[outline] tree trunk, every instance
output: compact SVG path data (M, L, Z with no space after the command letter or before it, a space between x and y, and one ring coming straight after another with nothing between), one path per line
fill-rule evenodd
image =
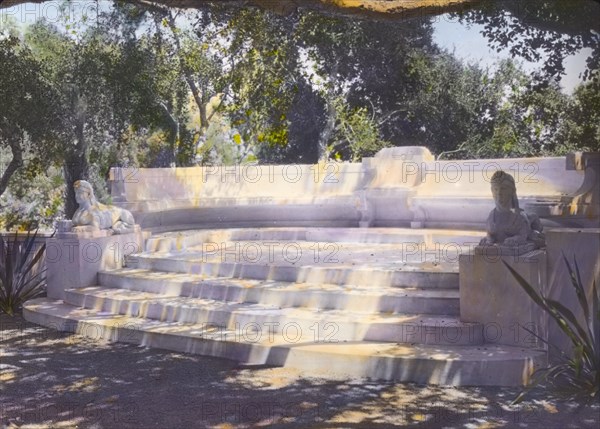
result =
M326 109L326 122L324 127L320 135L318 146L319 156L319 161L329 161L330 152L327 147L330 139L335 129L336 121L336 110L334 106L332 94L328 94L325 98Z
M74 148L67 155L64 166L64 172L66 188L65 215L67 219L71 219L78 206L75 199L75 193L73 185L76 180L89 180L89 162L87 156L87 146L84 134L84 121L78 120L75 131L77 142Z
M12 158L6 169L2 174L0 181L0 196L3 194L8 186L10 179L15 172L19 168L23 165L22 153L22 149L19 141L11 140L9 144L11 148L12 154Z
M206 109L206 105L208 101L205 93L198 86L194 80L194 77L187 66L186 66L182 51L181 43L179 38L175 20L170 9L168 12L168 24L175 42L177 56L187 84L190 89L194 100L199 110L200 122L200 126L203 135L208 127L208 122Z

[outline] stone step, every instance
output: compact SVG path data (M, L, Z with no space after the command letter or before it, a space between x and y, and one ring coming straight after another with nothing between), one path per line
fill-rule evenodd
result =
M423 269L435 271L456 271L461 248L444 249L431 243L430 247L418 247L417 243L408 242L391 244L371 243L359 243L281 240L257 240L245 241L240 240L218 243L207 242L169 253L177 255L183 252L193 254L207 262L236 262L258 264L272 264L280 266L328 266L340 264L353 266L364 264L376 266L411 267L415 269Z
M201 252L183 252L178 254L172 253L139 254L128 260L128 267L157 271L188 273L214 277L223 277L303 283L369 286L376 288L385 287L397 287L447 289L458 289L459 277L458 273L438 266L424 263L415 264L403 263L387 263L371 264L358 262L304 265L287 264L215 261L206 259Z
M23 315L28 321L63 331L73 332L100 340L118 341L182 352L225 358L248 364L282 366L303 370L308 375L321 375L338 378L359 377L407 382L462 386L477 385L516 386L525 384L533 370L546 364L546 352L507 346L444 346L410 345L382 342L325 342L307 338L294 338L275 335L252 341L244 336L203 325L189 325L103 313L95 310L77 308L59 301L40 298L26 302Z
M435 242L448 251L454 247L460 246L466 248L476 245L486 233L480 231L464 230L393 228L327 228L288 227L284 228L240 228L217 230L208 229L204 230L193 230L159 233L155 234L147 241L145 250L152 252L158 251L167 252L179 250L205 243L220 243L234 241L306 241L328 243L344 243L342 242L381 244L396 244L417 243L432 246Z
M458 246L444 248L438 243L419 243L408 241L400 243L358 243L293 240L235 240L237 241L205 242L195 245L181 246L177 245L175 250L141 252L143 256L170 256L176 258L190 254L204 262L264 264L279 266L317 266L326 267L338 265L354 266L367 265L376 267L399 268L439 272L457 272L459 254L468 250Z
M483 325L476 323L464 323L451 316L353 313L345 310L320 310L304 308L282 308L276 305L226 302L204 299L175 296L167 297L161 294L103 287L90 287L66 290L65 303L75 306L111 313L170 322L177 322L187 324L207 324L221 327L228 330L240 330L250 336L291 332L291 335L312 336L324 336L331 341L379 341L441 345L475 345L483 343Z
M181 273L128 269L100 272L97 277L100 286L161 294L165 296L182 296L215 300L276 305L282 307L299 307L321 309L333 309L367 313L399 313L418 314L459 315L459 291L454 289L378 288L367 286L297 283L229 278L211 278L200 275Z

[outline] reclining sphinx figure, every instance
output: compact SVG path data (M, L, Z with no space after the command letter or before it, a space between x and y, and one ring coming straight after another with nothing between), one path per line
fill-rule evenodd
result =
M128 210L114 206L101 204L96 200L93 188L91 184L84 180L79 180L74 183L75 194L76 200L79 206L72 217L73 231L79 231L110 230L116 234L122 234L132 232L135 224L133 216Z
M499 253L505 255L518 255L545 246L545 240L541 223L538 217L534 215L529 215L519 207L514 178L509 174L503 171L496 171L491 179L491 185L492 193L496 207L490 212L487 221L487 236L481 240L478 253Z

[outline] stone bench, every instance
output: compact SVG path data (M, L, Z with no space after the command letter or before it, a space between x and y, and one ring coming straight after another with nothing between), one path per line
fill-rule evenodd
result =
M361 163L327 163L312 165L254 165L148 169L116 168L111 169L112 194L114 203L130 210L143 228L154 230L182 229L191 227L302 226L332 226L349 227L364 226L450 228L483 230L488 215L493 206L490 185L491 175L501 168L515 177L521 208L539 215L546 226L588 227L598 225L598 154L580 154L567 157L439 161L424 147L397 147L384 149L371 158L364 158Z
M360 218L360 200L355 193L364 185L365 175L361 164L326 163L313 165L258 166L254 165L160 169L129 169L125 171L111 170L114 200L118 205L131 211L142 227L154 230L183 229L201 224L206 227L283 226L356 226Z
M573 201L584 180L584 171L567 170L565 157L537 158L440 161L422 163L417 170L414 166L406 165L405 169L410 173L420 177L421 182L417 187L411 201L414 217L412 225L416 227L473 228L484 228L488 213L494 206L490 188L490 180L493 173L498 170L503 170L514 176L521 208L527 211L538 213L547 226L564 219L549 219L552 212L561 204ZM532 210L532 205L537 205L544 209Z

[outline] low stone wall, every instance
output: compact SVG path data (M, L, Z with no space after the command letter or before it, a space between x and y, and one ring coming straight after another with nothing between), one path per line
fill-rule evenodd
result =
M157 230L195 228L261 226L380 226L484 229L485 220L493 205L490 186L491 175L501 168L514 176L522 208L538 214L546 225L586 227L599 226L598 193L599 157L597 153L565 157L448 161L435 161L428 149L421 147L397 147L384 149L372 158L364 158L361 163L327 163L311 165L251 165L148 169L111 168L111 183L113 202L130 210L142 227Z

